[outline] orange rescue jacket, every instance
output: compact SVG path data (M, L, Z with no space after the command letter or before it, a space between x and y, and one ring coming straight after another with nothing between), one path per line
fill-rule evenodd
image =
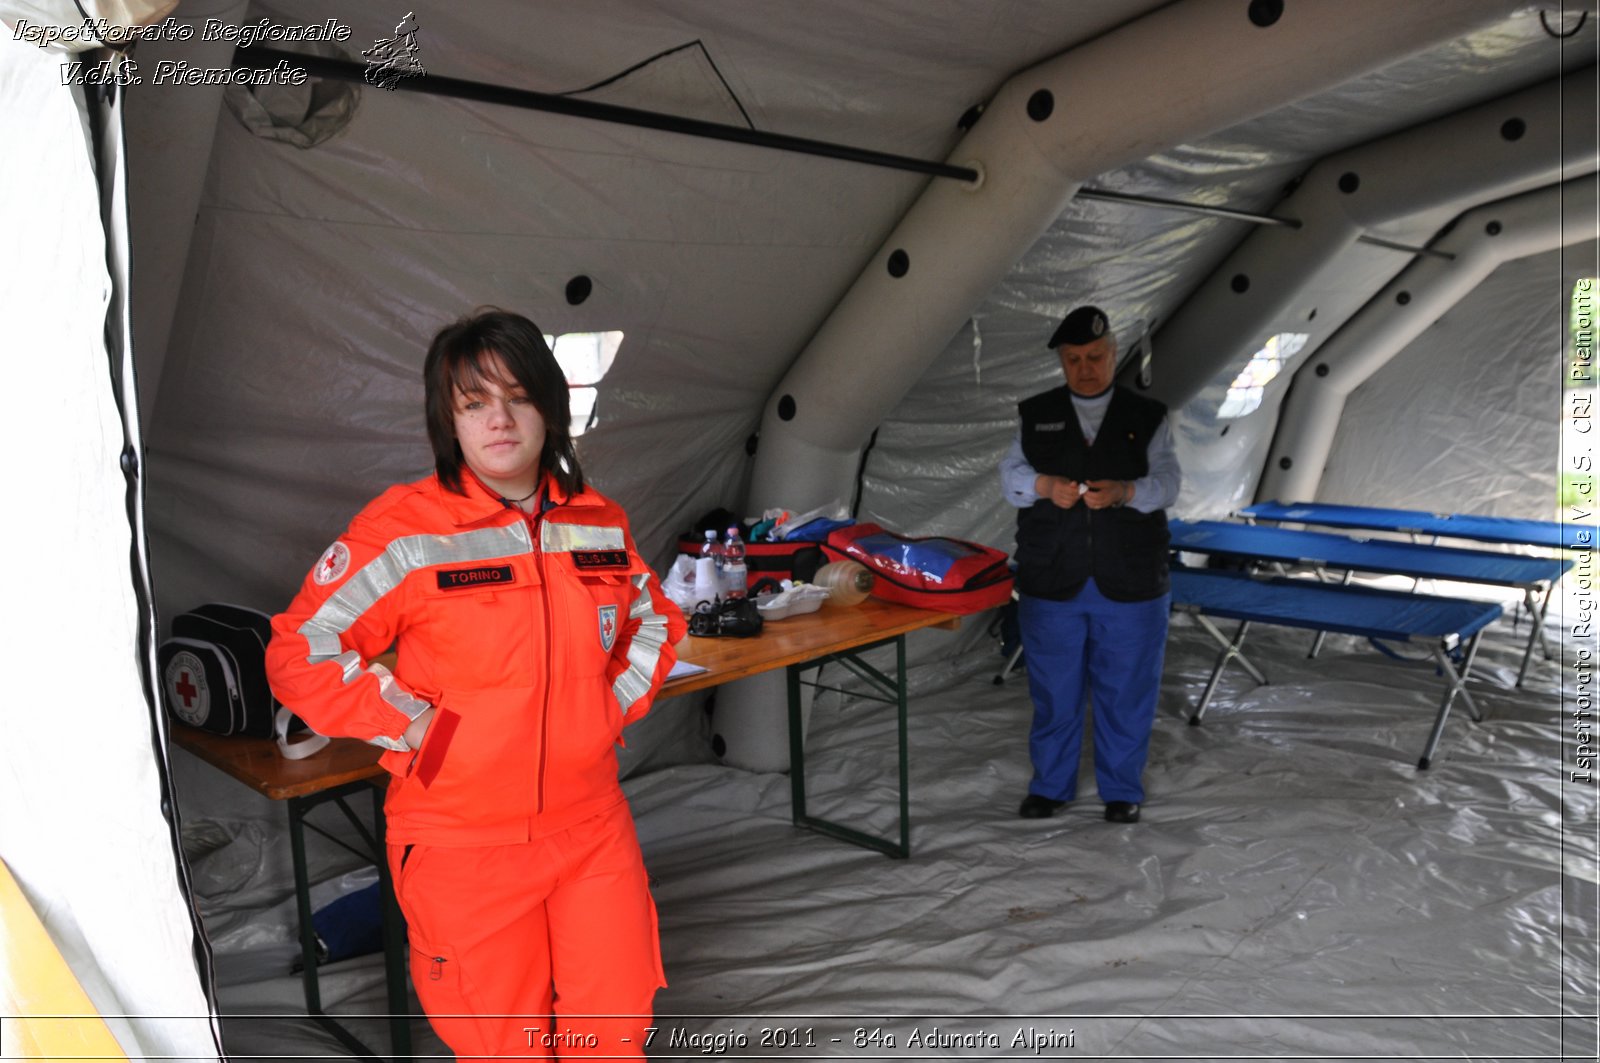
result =
M615 752L623 727L644 715L676 657L673 647L685 634L684 619L635 550L622 509L592 489L565 498L551 480L544 481L544 511L533 515L508 507L467 472L462 495L451 492L434 477L391 488L365 508L319 560L288 609L275 618L266 661L274 694L320 734L357 737L386 748L379 762L393 774L385 805L389 843L480 845L513 843L565 828L622 801ZM409 750L402 736L412 719L431 705L437 710L419 750ZM372 659L392 647L398 652L393 673Z

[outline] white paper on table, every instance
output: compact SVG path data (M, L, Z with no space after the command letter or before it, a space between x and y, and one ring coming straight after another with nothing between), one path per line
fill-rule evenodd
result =
M706 667L681 660L677 660L673 665L667 677L668 680L699 674L708 671Z

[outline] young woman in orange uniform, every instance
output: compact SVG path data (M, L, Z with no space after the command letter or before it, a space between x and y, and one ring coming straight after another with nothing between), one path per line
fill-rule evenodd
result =
M320 558L287 610L276 618L267 662L276 696L322 734L357 737L384 747L381 764L393 774L385 803L389 865L408 927L413 983L437 1033L460 1056L640 1055L655 991L663 984L655 912L629 809L617 780L615 749L625 726L643 716L672 664L686 625L635 548L622 509L585 485L571 437L567 381L535 324L520 315L490 310L442 329L429 348L424 370L428 433L437 464L434 476L391 488L365 507ZM398 652L393 673L372 659L392 647Z

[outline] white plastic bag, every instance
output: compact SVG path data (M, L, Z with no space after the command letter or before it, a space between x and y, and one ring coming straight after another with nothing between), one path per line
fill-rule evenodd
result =
M664 594L687 614L692 613L698 600L695 591L695 568L696 558L686 554L679 554L662 582L662 587Z

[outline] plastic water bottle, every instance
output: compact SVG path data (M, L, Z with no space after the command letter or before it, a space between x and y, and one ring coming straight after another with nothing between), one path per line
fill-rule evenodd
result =
M724 564L724 557L722 544L718 541L716 530L709 529L704 532L705 539L700 548L699 557L712 559L719 573Z
M746 596L748 577L745 545L740 536L738 526L733 526L728 529L726 541L722 544L723 564L723 583L727 598L742 598Z
M695 595L697 600L713 602L722 596L723 587L722 578L723 557L721 544L718 540L716 531L712 529L705 532L705 538L700 548L695 567Z
M704 576L709 577L712 589L711 597L717 597L723 586L724 551L715 529L709 529L704 532L704 541L701 546L697 561L697 580Z

